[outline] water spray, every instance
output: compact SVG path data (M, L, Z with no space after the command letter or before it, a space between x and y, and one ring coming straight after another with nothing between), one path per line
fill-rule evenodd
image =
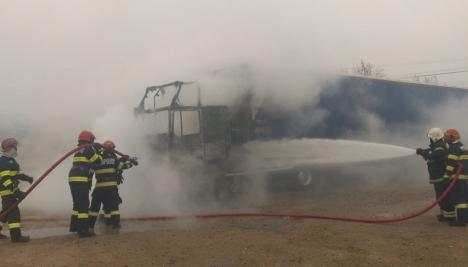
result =
M426 207L418 211L405 216L401 216L393 218L356 218L350 217L328 216L309 214L296 213L278 212L247 212L225 213L199 214L172 216L161 216L133 217L125 218L122 220L139 221L163 221L183 219L210 219L236 217L275 217L301 219L313 219L330 220L350 222L367 223L391 223L405 221L419 216L427 212L444 199L449 193L457 181L463 166L460 162L457 162L458 167L456 172L452 178L452 180L447 188L439 198ZM51 166L37 179L25 193L24 197L22 199L18 199L14 204L0 214L0 220L2 220L28 196L50 173L52 171L68 157L77 151L91 145L87 144L74 149L64 155ZM35 221L54 221L63 220L63 218L45 217L37 217L29 219ZM120 155L125 156L122 152L115 151Z

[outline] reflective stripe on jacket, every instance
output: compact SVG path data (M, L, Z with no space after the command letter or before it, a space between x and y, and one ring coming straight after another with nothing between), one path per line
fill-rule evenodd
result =
M100 163L102 157L94 147L90 146L82 149L78 151L74 154L72 167L69 173L69 183L87 183L91 181L93 173L93 169Z
M18 189L19 180L19 176L23 175L20 170L19 164L17 162L14 158L7 157L2 155L0 158L0 196L3 197L13 195Z

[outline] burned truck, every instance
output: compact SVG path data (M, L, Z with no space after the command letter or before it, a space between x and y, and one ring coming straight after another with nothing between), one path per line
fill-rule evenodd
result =
M233 192L242 188L251 177L262 176L270 184L275 185L282 190L286 188L319 188L322 173L326 184L330 184L333 176L342 181L353 181L342 177L370 175L351 172L372 169L374 177L384 176L389 174L377 174L383 165L396 162L385 160L361 159L359 155L362 150L357 150L353 158L360 160L359 166L355 163L335 165L315 164L315 155L294 151L286 155L282 149L262 154L260 158L249 158L248 148L273 146L277 140L298 140L351 139L399 145L405 145L409 147L420 142L427 125L444 125L444 120L437 120L440 116L435 118L430 110L437 109L439 114L444 114L444 106L451 105L464 106L468 93L466 89L431 85L427 85L380 79L372 79L365 77L343 76L321 85L321 91L311 99L305 99L304 105L295 108L293 112L283 110L276 104L265 101L256 106L253 105L253 94L247 90L235 103L214 104L203 100L211 95L204 95L203 89L198 82L175 82L146 88L145 93L135 111L136 116L145 120L149 118L145 125L159 125L147 139L154 149L165 154L177 165L188 158L200 162L200 169L208 169L217 178L208 182L221 185L215 188L228 188ZM369 137L369 118L374 119L386 126L385 130L398 136L405 132L405 140L388 138L392 134L372 135L372 139L358 137ZM302 150L315 150L316 154L323 157L323 153L343 153L342 149L325 144L323 147L301 147ZM406 159L396 159L398 164L418 164ZM308 123L317 115L321 115L317 123ZM289 94L293 93L294 87L283 91ZM407 135L409 132L422 134ZM303 159L308 159L306 163L302 165Z
M295 176L295 182L307 187L311 181L310 173L305 170L286 167L274 167L263 164L252 165L243 148L245 144L260 139L268 139L271 132L267 119L262 116L261 109L253 109L251 101L252 95L248 92L242 96L242 100L237 102L235 106L219 105L205 105L202 101L202 89L198 82L188 82L176 81L168 84L147 87L143 97L135 110L135 115L144 119L150 117L157 118L147 123L159 123L158 131L148 137L148 141L158 152L167 154L173 164L186 160L188 156L202 163L203 168L209 169L211 174L216 174L215 183L219 184L216 190L228 188L230 192L242 190L239 188L245 185L245 177L260 176L264 177L277 176Z
M232 144L231 127L228 110L227 106L217 105L202 105L201 100L201 90L198 84L194 82L186 82L176 81L176 82L155 86L147 87L143 98L135 111L136 116L160 116L160 123L165 125L160 125L161 131L153 136L151 142L155 149L162 152L165 152L175 159L179 155L184 155L189 154L201 160L208 162L220 162L228 156ZM182 98L185 87L194 86L196 103L187 104L182 102Z

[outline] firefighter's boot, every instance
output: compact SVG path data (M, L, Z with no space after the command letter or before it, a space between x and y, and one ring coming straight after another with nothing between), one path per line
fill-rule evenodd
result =
M97 217L95 216L89 216L89 225L90 229L94 229L97 219Z
M96 235L95 232L94 228L90 228L89 231L92 236Z
M89 228L84 228L86 229L82 229L78 230L78 236L81 238L83 238L95 236L95 234L94 230L90 231Z
M446 217L441 214L440 214L436 216L437 221L439 222L446 223L453 222L454 220L454 218L450 218Z
M0 232L0 241L1 239L5 239L8 237ZM0 231L3 230L2 223L1 221L0 224Z
M80 238L91 237L95 235L94 231L91 232L90 229L89 220L78 220L77 223L77 231L78 235Z
M23 243L31 241L29 236L22 236L21 231L21 229L17 228L10 230L11 242L16 243Z
M465 203L461 203L463 204L457 204L455 207L456 214L456 218L455 221L451 222L450 221L450 226L457 226L462 227L466 226L468 219L468 205Z
M452 221L448 224L451 226L458 227L465 227L466 225L466 223L464 222L456 221Z
M78 228L77 230L77 216L75 215L71 215L69 228L69 232L77 232Z
M112 224L111 226L110 233L113 234L118 234L120 233L121 225L119 224Z

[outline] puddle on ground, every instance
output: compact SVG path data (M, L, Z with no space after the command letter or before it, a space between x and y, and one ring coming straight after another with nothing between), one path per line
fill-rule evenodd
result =
M37 239L51 237L64 236L71 235L75 235L75 233L70 233L69 230L67 221L59 222L41 222L25 223L25 226L23 230L23 235L29 235L33 239ZM176 226L163 222L150 222L128 221L124 221L121 228L117 231L107 226L103 223L97 223L95 229L96 234L115 234L129 232L143 232L151 230L157 230L172 229ZM2 232L8 236L8 231L3 230Z

